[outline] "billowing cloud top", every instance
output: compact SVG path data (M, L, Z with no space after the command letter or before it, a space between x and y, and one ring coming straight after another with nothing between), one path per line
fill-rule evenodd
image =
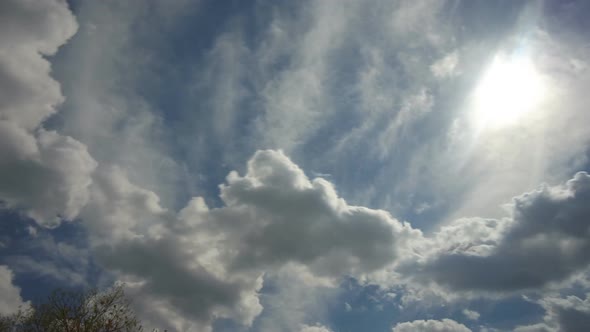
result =
M423 263L411 263L418 264L417 270L410 272L419 278L432 280L456 290L511 291L542 287L551 282L561 281L588 267L590 259L586 253L590 247L590 225L588 217L590 216L590 176L584 172L580 172L562 186L550 187L544 186L539 189L514 198L511 207L511 217L499 220L474 218L457 220L442 228L431 240L430 246L435 249Z

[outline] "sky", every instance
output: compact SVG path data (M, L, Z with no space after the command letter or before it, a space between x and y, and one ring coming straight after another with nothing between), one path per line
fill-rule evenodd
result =
M0 2L0 312L5 316L42 299L55 288L106 289L122 282L136 314L146 327L170 331L335 332L370 331L481 332L586 331L590 329L590 115L590 19L590 2L582 0L481 1L439 0L172 0L168 1L4 0Z

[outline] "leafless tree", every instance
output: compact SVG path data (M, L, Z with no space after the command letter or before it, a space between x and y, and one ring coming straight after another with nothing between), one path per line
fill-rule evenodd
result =
M56 290L43 303L35 304L28 308L19 310L16 314L5 316L0 316L0 332L140 332L144 330L131 308L124 294L122 286L117 286L105 292L99 292L95 290L85 292L77 291Z

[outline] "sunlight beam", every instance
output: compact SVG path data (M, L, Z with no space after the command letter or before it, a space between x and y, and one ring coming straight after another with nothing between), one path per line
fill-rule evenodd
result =
M495 57L492 63L483 75L474 92L474 117L479 128L496 129L513 125L523 120L524 116L536 108L543 96L544 88L541 77L535 68L530 58L523 56L513 56L509 57L500 54Z

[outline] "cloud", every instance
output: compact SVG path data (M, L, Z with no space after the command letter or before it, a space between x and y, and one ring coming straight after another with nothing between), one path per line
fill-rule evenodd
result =
M534 191L515 197L511 205L511 217L498 220L477 218L461 219L441 228L430 241L430 245L433 249L422 262L410 264L416 269L410 270L415 279L434 281L453 290L462 291L473 290L495 292L506 292L529 289L539 289L551 282L561 281L588 267L590 259L586 253L590 248L590 242L587 235L589 231L590 209L587 203L590 198L590 175L581 171L564 184L556 186L543 186Z
M329 314L332 305L339 293L338 289L332 280L323 278L318 278L303 267L294 264L290 264L278 270L266 270L264 277L264 288L259 297L264 310L256 320L253 330L262 332L283 331L299 331L302 325L307 325L311 322L323 321Z
M525 326L520 326L515 328L514 331L517 332L554 332L556 331L552 328L543 323L538 324Z
M152 226L161 223L167 218L171 218L170 213L160 205L160 197L153 192L131 183L127 176L127 172L116 166L102 166L97 169L94 175L89 200L80 215L86 227L96 242L114 242L135 237L138 234L147 233Z
M480 315L478 312L472 310L466 309L465 308L462 312L465 317L471 320L473 320L475 321L479 319Z
M75 239L69 238L60 242L46 230L42 229L33 238L29 237L20 239L21 243L13 243L5 253L3 259L17 275L23 275L34 276L43 280L50 280L55 284L77 287L81 286L86 287L91 287L91 279L98 279L97 271L93 269L91 254L87 248L81 247L79 244L67 242Z
M88 153L85 146L74 139L43 128L42 122L56 112L56 107L63 102L59 83L50 77L50 63L42 56L51 55L76 32L77 24L64 1L33 2L29 1L4 1L1 6L0 28L3 42L0 46L0 101L0 153L2 157L0 164L0 200L6 208L22 209L29 217L46 226L56 226L63 219L70 220L75 218L88 199L88 187L91 182L90 176L96 166L96 162Z
M111 248L97 248L98 256L109 269L121 272L124 275L134 276L141 281L141 285L135 291L147 296L161 300L175 309L178 314L196 321L211 321L215 317L227 317L217 308L232 308L238 311L242 297L242 292L247 292L246 286L252 287L251 291L255 292L260 285L255 279L249 283L221 279L201 266L192 263L188 252L182 250L187 248L180 243L171 238L169 239L140 241L140 240L123 242ZM239 315L229 316L247 325L251 324L251 320L259 313L259 309L249 314L245 314L244 321L239 320ZM253 305L260 309L256 301Z
M308 266L315 274L336 276L351 273L367 273L381 268L393 262L398 256L403 242L418 236L419 232L391 217L387 212L349 205L339 197L331 183L318 177L310 181L299 167L293 163L280 151L267 150L258 152L249 160L246 174L242 177L233 171L227 176L227 185L221 185L221 195L226 207L212 212L220 224L228 227L223 231L229 238L227 245L235 244L237 255L232 259L234 268L239 269L282 265L286 262L295 262ZM233 219L237 214L241 216L238 221Z
M330 332L332 331L324 326L320 325L311 326L307 325L303 325L300 330L299 332Z
M187 191L194 190L194 181L175 154L178 149L170 143L186 139L178 125L168 129L166 120L174 115L175 107L160 108L156 99L166 93L166 86L180 87L169 81L159 70L167 65L162 54L158 54L155 49L166 41L171 31L180 21L179 16L199 13L193 8L199 6L198 1L175 0L162 4L155 1L127 2L123 3L116 1L83 2L76 3L76 17L80 23L79 30L52 62L54 75L60 82L67 98L60 108L59 114L52 123L60 133L73 137L87 146L89 153L104 168L116 167L121 169L130 182L157 194L163 206L178 208L184 204L188 196ZM195 148L195 139L190 146ZM185 120L193 124L197 121ZM190 130L199 130L192 126Z
M398 221L383 211L348 205L336 192L331 183L319 178L310 180L299 167L280 151L266 150L257 152L249 161L246 173L242 177L235 171L228 175L226 184L220 185L223 207L209 209L202 198L195 198L176 215L160 207L156 194L131 185L121 176L97 178L96 185L106 192L93 198L82 215L91 225L94 249L104 267L118 272L121 278L135 285L133 290L138 298L156 298L185 318L205 323L220 317L231 318L249 326L262 309L257 297L265 274L269 278L275 273L285 269L295 272L308 280L305 285L331 285L330 279L349 274L360 276L380 269L393 263L402 253L405 242L419 236L420 232ZM102 233L100 229L109 229L110 233Z
M29 306L29 302L24 302L20 295L20 288L13 284L13 280L14 276L12 271L8 267L4 265L0 265L0 293L3 295L0 299L0 315L7 315L15 313L20 309Z
M429 332L471 332L471 330L464 325L450 319L445 319L441 320L416 320L416 321L400 323L393 327L392 332L410 332L414 331Z
M104 268L125 282L141 316L156 326L169 326L176 330L211 330L212 321L225 318L250 327L268 304L264 327L328 331L324 326L300 325L321 320L308 314L323 312L318 306L343 275L390 285L402 279L398 273L426 291L434 284L461 295L467 292L506 293L538 289L563 280L588 267L588 191L588 174L580 173L562 186L547 186L514 199L509 219L462 218L451 222L429 237L383 210L357 206L376 197L379 203L366 206L411 206L426 219L435 214L432 224L444 218L438 209L443 204L473 206L468 215L481 215L481 206L494 207L495 198L530 187L558 167L550 182L580 165L580 161L569 162L589 135L585 126L569 129L571 123L584 123L581 108L564 107L564 117L521 136L474 137L447 129L464 130L452 100L463 100L460 93L444 96L445 89L456 89L449 78L464 73L484 58L470 45L459 47L447 15L458 7L442 1L351 2L335 7L328 2L310 2L310 7L255 6L258 24L245 30L239 18L222 27L223 33L201 49L190 49L190 55L204 54L189 82L167 81L187 69L182 61L172 69L159 71L178 58L159 61L159 56L185 52L167 45L168 32L185 25L190 7L184 1L166 5L106 2L78 3L81 29L63 55L51 61L61 65L60 80L69 91L66 103L45 56L51 55L75 33L77 25L65 1L5 1L0 6L0 201L4 208L17 209L43 226L55 227L63 220L80 219L87 231L89 249L79 256L95 253ZM194 190L181 158L198 158L190 170L225 175L227 169L242 169L242 161L255 150L244 172L232 171L220 187L221 197L196 197L177 213L188 197L210 188ZM25 257L12 267L15 272L26 270L83 284L85 263L71 258L70 247L57 244L50 248L83 269L69 275L61 267ZM584 76L586 52L579 52L579 59L566 59L560 53L538 63L562 74L568 88ZM459 328L467 328L451 320L403 322L393 329ZM335 182L308 178L300 167L279 150L257 150L262 147L284 148L303 167L330 173ZM554 329L570 306L547 302L548 319L540 325ZM556 138L547 148L528 149L534 138ZM175 113L182 94L194 92L182 111ZM173 124L185 123L192 135L178 134ZM281 291L264 295L263 285L275 283ZM575 101L577 89L559 92ZM58 109L62 108L56 123L45 123ZM467 309L463 314L474 321L480 314ZM153 52L154 43L167 51Z
M438 78L445 78L454 76L457 72L455 70L458 64L459 60L458 52L454 51L446 55L442 58L434 62L430 67L430 69L434 76Z
M71 220L77 216L81 209L88 201L88 188L92 181L91 175L97 164L88 153L84 145L69 137L60 135L56 132L40 129L35 133L26 133L8 123L2 123L7 126L0 130L0 136L6 139L2 145L2 154L4 158L0 162L0 197L7 208L23 208L28 216L44 226L56 226L62 219Z
M393 218L387 212L350 205L338 196L331 182L318 178L312 180L281 151L261 150L252 156L243 175L232 171L220 188L222 206L210 209L201 197L194 198L181 212L175 213L161 207L157 195L130 183L121 171L101 169L96 173L92 198L82 214L92 232L94 249L104 267L117 272L121 280L127 281L142 313L155 321L185 330L188 326L207 326L216 318L230 318L248 327L263 309L259 298L262 282L281 270L308 276L305 285L332 285L331 279L347 275L360 277L373 273L381 274L397 264L402 275L421 284L432 281L456 291L505 292L543 287L547 282L563 280L588 265L584 253L587 247L585 216L590 212L585 204L590 188L590 175L581 172L561 186L546 186L513 199L511 217L499 220L474 218L457 220L430 237ZM300 313L291 325L305 321L305 313ZM149 302L159 302L158 310L149 308ZM474 320L477 313L469 311L465 315ZM423 258L416 259L411 251L417 251ZM446 324L429 322L426 326Z
M2 116L1 120L7 121L22 129L29 130L35 129L42 121L55 112L55 105L63 101L58 83L49 76L50 64L41 55L54 55L59 46L63 44L76 32L77 26L75 19L63 1L46 1L42 2L7 0L0 5L0 36L2 40L0 62L0 108Z
M546 312L544 319L544 323L540 323L527 326L519 326L514 330L518 332L539 331L554 331L571 332L582 331L586 329L590 326L590 297L586 293L586 298L582 299L576 296L568 296L564 298L558 297L546 297L538 302L545 308Z

